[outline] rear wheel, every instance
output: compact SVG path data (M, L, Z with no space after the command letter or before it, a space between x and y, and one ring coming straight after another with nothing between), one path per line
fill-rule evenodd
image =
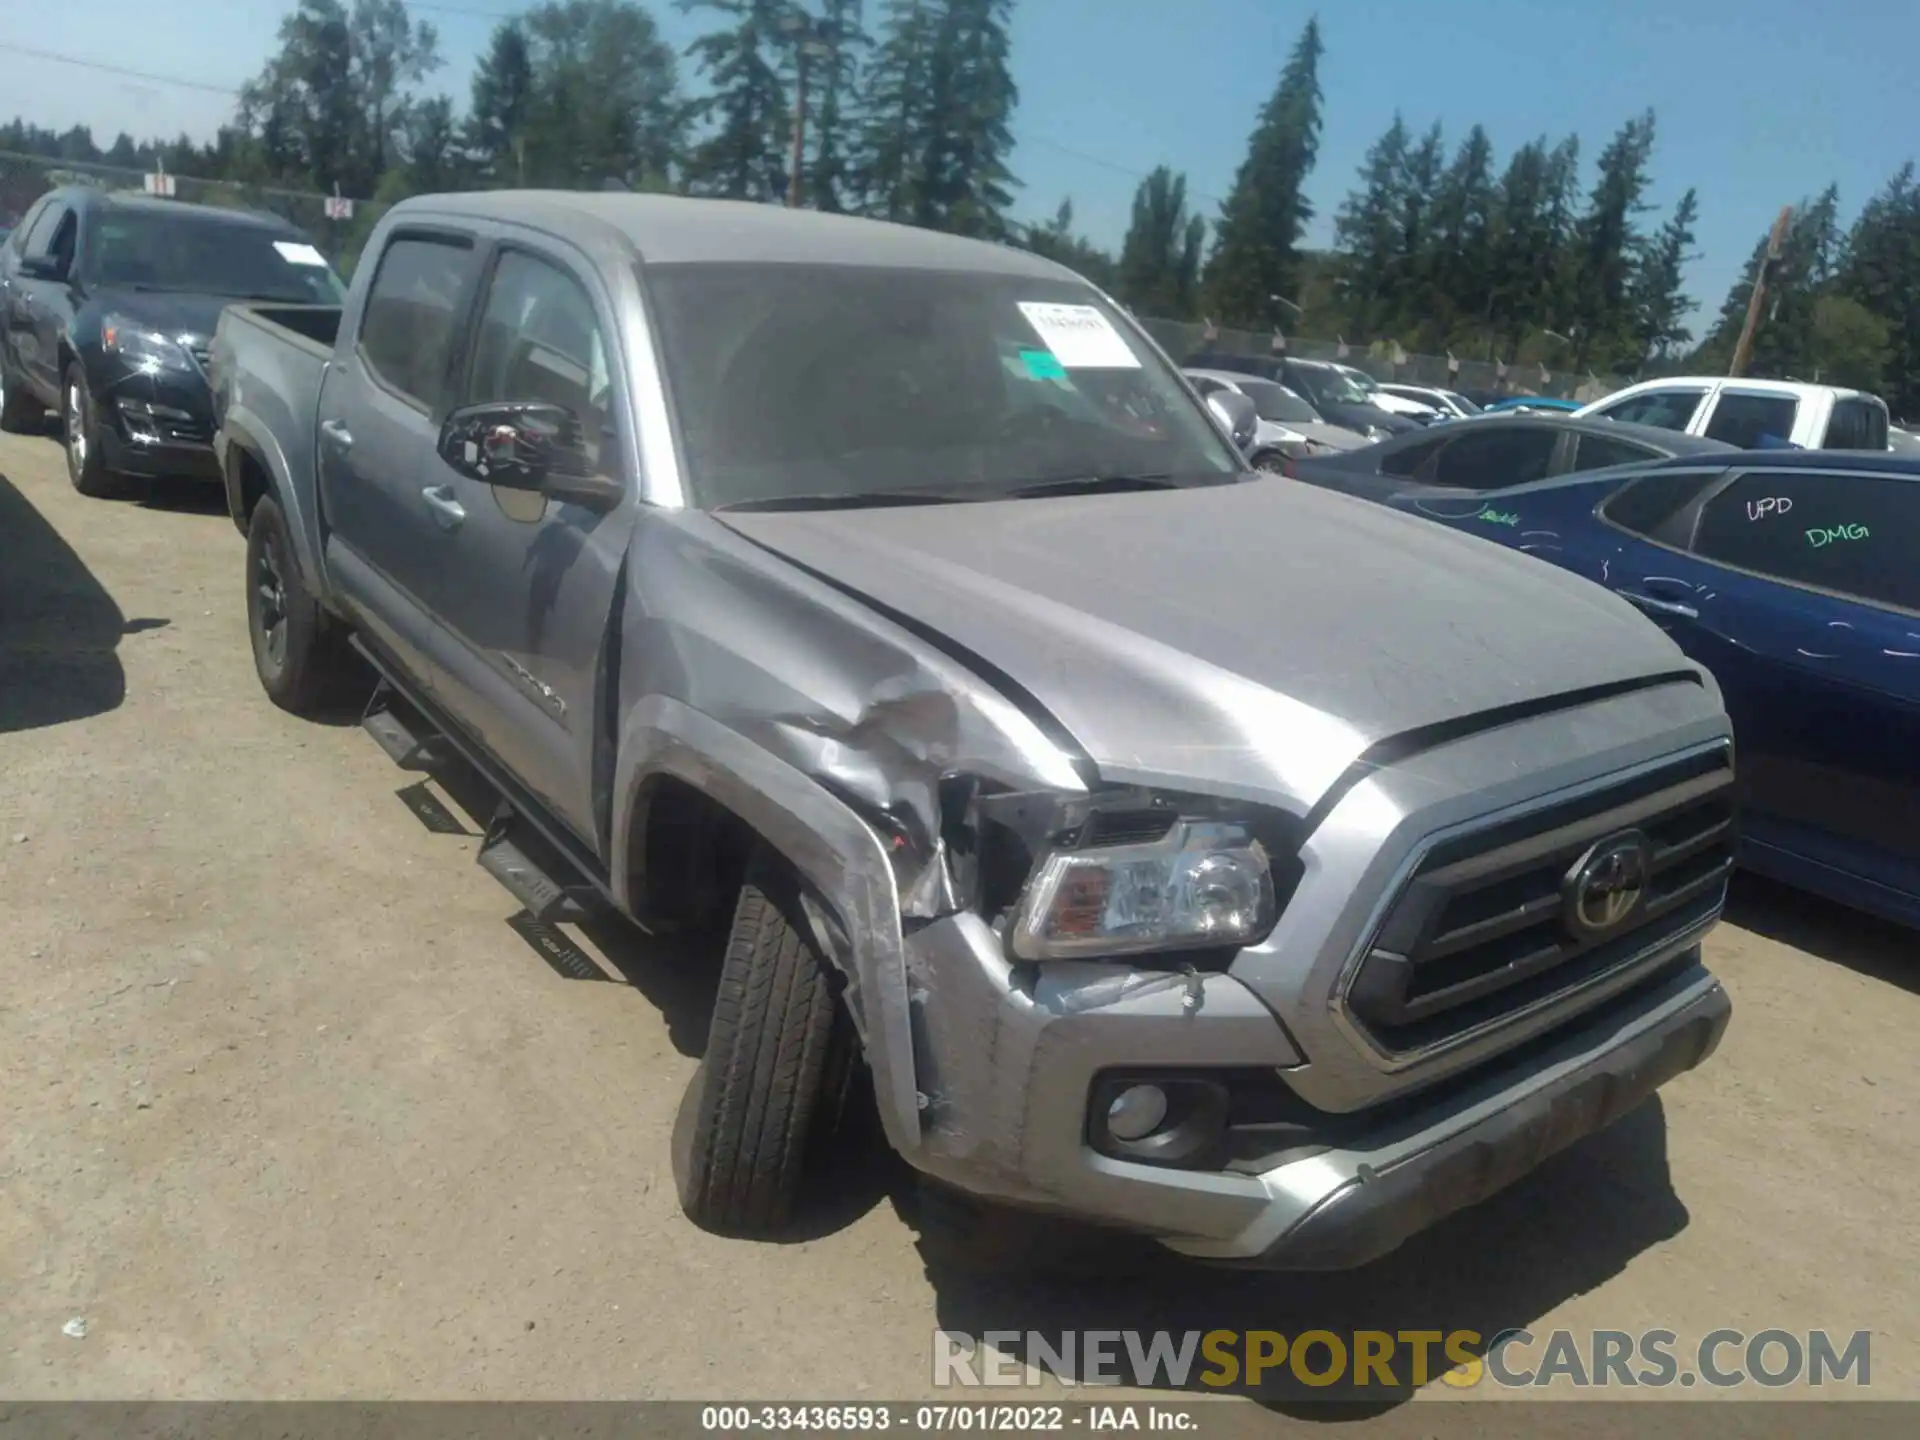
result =
M799 906L799 888L786 864L762 844L749 862L724 956L706 1052L681 1105L674 1132L674 1168L682 1207L695 1224L717 1233L756 1237L776 1236L790 1222L808 1167L809 1139L833 1121L835 1104L846 1092L855 1058L853 1037L840 1011L832 969L818 950Z
M109 470L106 464L94 403L82 366L76 361L69 365L65 374L62 396L62 432L70 481L76 491L90 498L119 498L129 493L131 488L127 480Z
M1283 474L1286 458L1280 451L1270 450L1258 454L1253 461L1254 468L1260 471L1273 474Z
M296 715L309 716L332 709L347 700L355 669L343 635L306 588L300 573L283 513L273 498L262 498L249 519L246 550L247 608L250 635L259 681L273 703Z

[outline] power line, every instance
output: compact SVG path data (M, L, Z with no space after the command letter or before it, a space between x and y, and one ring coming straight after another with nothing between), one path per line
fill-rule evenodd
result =
M6 42L0 42L0 49L44 60L90 70L211 93L238 97L241 93L240 89L172 76L161 75Z

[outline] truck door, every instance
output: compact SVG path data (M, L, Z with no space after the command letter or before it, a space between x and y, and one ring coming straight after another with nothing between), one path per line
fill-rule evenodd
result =
M562 406L577 421L591 467L627 482L627 494L612 506L592 507L488 483L435 457L426 478L453 521L435 538L443 558L436 592L446 704L522 785L594 850L599 848L593 771L602 655L638 503L634 497L637 461L628 459L630 416L612 303L591 267L561 245L514 241L496 250L482 288L468 356L457 387L459 405L534 402Z
M434 501L429 471L448 397L450 368L480 268L475 236L451 230L407 228L391 231L380 254L361 261L378 267L355 312L345 313L333 361L324 380L317 413L316 457L330 577L367 632L426 689L438 689L432 616L449 517Z

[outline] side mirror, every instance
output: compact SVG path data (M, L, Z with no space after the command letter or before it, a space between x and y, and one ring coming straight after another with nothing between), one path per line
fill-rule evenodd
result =
M437 448L443 462L471 479L500 488L541 493L561 501L601 509L611 508L623 492L619 481L599 473L589 461L578 416L564 406L541 402L489 402L455 409L442 426Z
M1230 434L1235 444L1244 452L1249 450L1255 439L1258 415L1253 401L1239 392L1222 390L1208 396L1205 402L1215 417Z
M67 278L68 267L66 261L57 256L43 255L23 258L20 262L20 272L25 278L49 281L59 281Z

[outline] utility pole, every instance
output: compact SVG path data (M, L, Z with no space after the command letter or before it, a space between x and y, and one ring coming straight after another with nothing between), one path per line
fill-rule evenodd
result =
M1765 257L1755 276L1745 322L1729 367L1729 377L1740 377L1750 363L1753 345L1769 284L1778 269L1786 235L1793 211L1791 205L1782 208L1771 230Z
M802 203L802 178L805 154L805 133L810 43L804 39L798 46L796 84L796 99L787 198L788 207L799 208Z

